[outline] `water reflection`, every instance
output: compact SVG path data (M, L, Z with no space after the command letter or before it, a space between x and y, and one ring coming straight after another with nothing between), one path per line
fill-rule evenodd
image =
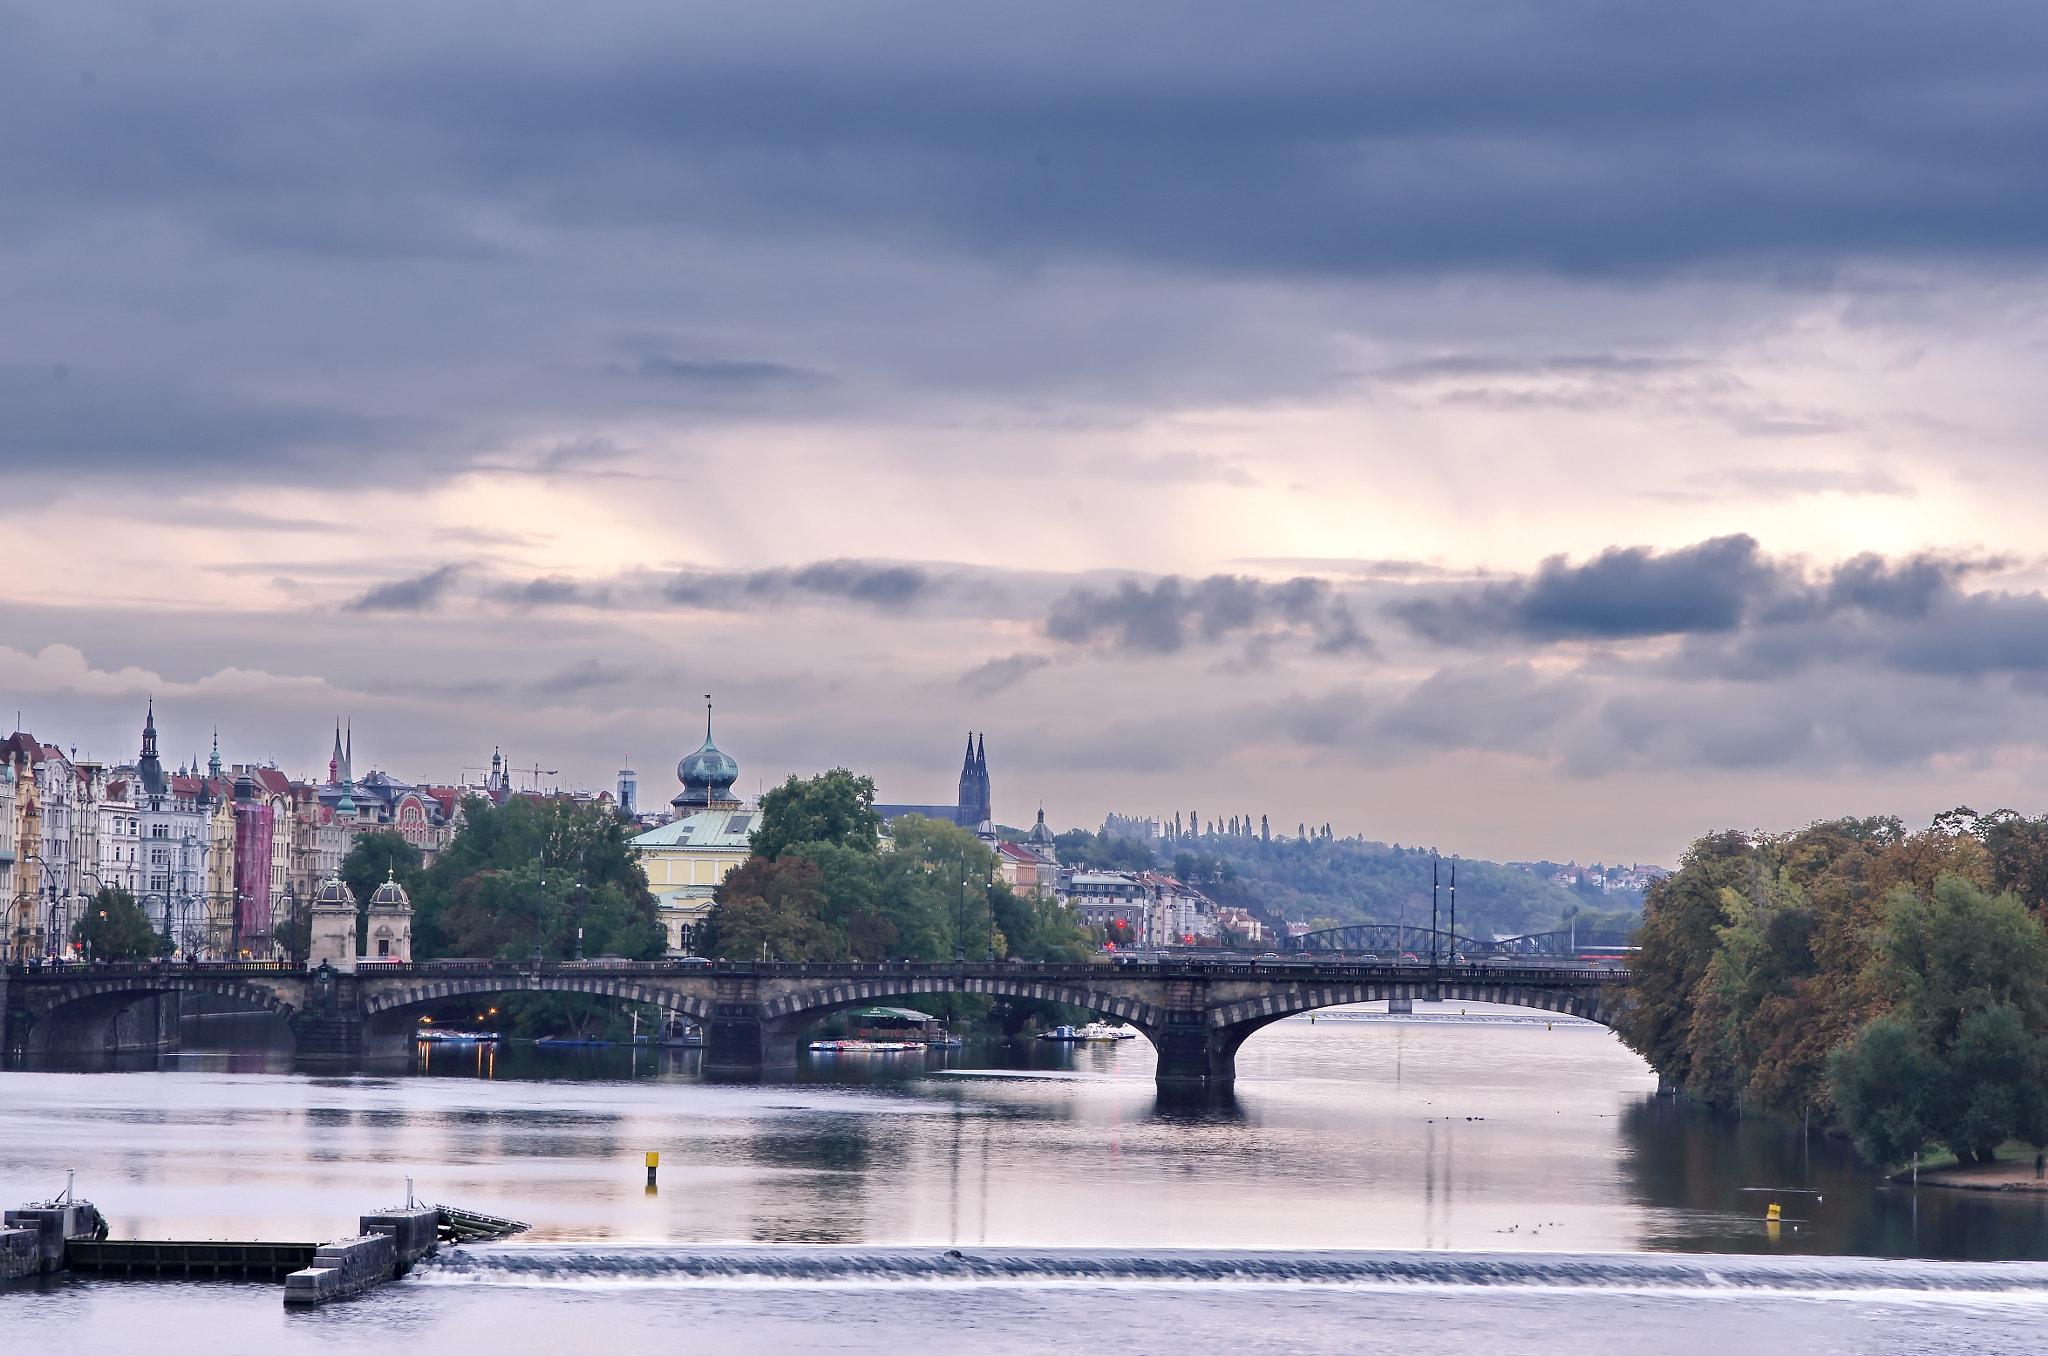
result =
M1437 1022L1282 1021L1246 1043L1234 1094L1156 1088L1145 1042L1075 1047L1031 1040L879 1056L813 1058L782 1079L725 1084L706 1079L701 1048L437 1045L389 1073L304 1074L272 1046L105 1062L106 1077L79 1078L47 1068L0 1074L0 1191L39 1196L71 1165L127 1236L320 1237L416 1178L432 1197L530 1221L539 1240L888 1243L1838 1252L1957 1257L2044 1256L2043 1199L1897 1190L1860 1166L1846 1146L1765 1122L1718 1118L1654 1095L1654 1078L1605 1030L1580 1024ZM647 1194L640 1155L662 1153L661 1187ZM1775 1240L1761 1222L1773 1198L1787 1218Z

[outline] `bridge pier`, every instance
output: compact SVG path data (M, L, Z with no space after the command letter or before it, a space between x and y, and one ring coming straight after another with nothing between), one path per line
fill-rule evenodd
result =
M1167 1023L1143 1029L1156 1050L1155 1080L1160 1086L1226 1088L1234 1082L1236 1053L1245 1036L1209 1027L1200 1012L1178 1013L1169 1013Z

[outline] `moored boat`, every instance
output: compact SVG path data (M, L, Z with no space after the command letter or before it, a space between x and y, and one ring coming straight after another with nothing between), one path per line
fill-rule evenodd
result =
M921 1050L925 1048L924 1042L871 1041L855 1039L816 1040L809 1043L808 1049L814 1052L827 1053L871 1053Z

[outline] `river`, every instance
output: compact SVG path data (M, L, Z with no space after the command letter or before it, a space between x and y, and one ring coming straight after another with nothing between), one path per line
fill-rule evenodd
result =
M1767 1122L1714 1117L1654 1094L1654 1076L1604 1028L1515 1009L1443 1004L1404 1019L1352 1008L1276 1023L1243 1047L1235 1096L1220 1102L1160 1098L1145 1041L815 1058L789 1082L708 1083L694 1051L438 1048L410 1069L314 1076L256 1042L101 1071L36 1068L0 1072L0 1192L9 1202L49 1196L71 1168L119 1237L323 1239L405 1193L529 1221L532 1231L318 1314L284 1315L275 1286L72 1280L0 1296L0 1331L76 1351L164 1351L334 1353L421 1344L436 1351L985 1351L1391 1350L1565 1352L1584 1348L1718 1352L1731 1337L1853 1352L2037 1350L2048 1331L2048 1268L1954 1264L2048 1259L2048 1198L1895 1187L1861 1167L1843 1144ZM760 1263L762 1245L779 1259L801 1244L810 1274ZM906 1249L959 1250L957 1275ZM1374 1267L1435 1253L1427 1274ZM662 1155L658 1189L644 1187L644 1152Z

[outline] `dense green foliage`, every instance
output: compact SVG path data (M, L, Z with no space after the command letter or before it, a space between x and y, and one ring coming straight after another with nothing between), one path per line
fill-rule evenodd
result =
M875 786L871 778L856 775L841 767L806 780L791 774L784 784L763 794L760 801L761 819L750 836L751 851L772 861L797 844L828 843L872 854L878 849L881 818L874 810Z
M1787 1115L1837 1117L1875 1162L1899 1163L1938 1141L1961 1157L1984 1156L2006 1138L2048 1138L2048 939L2025 891L2035 887L2044 822L1959 811L1941 817L1926 833L1907 835L1895 818L1826 821L1785 836L1715 833L1696 842L1677 873L1651 888L1631 965L1631 1000L1618 1029L1667 1081L1701 1100Z
M1055 835L1054 843L1060 865L1094 870L1135 871L1153 870L1157 864L1153 852L1146 844L1133 838L1113 836L1107 833L1076 829Z
M127 890L114 887L102 887L73 929L73 941L87 945L92 959L114 961L147 959L164 953L170 948L166 938L152 928L145 913Z
M975 835L948 822L911 815L895 822L886 852L873 830L872 782L840 768L806 781L794 778L762 798L762 821L752 837L754 855L724 880L698 943L704 954L726 959L847 960L984 958L1085 959L1090 941L1068 910L1051 900L1015 894L1000 878L996 857Z
M479 796L464 800L464 826L413 886L415 957L467 956L522 960L539 951L547 960L561 960L576 954L580 927L583 955L651 959L665 954L666 942L643 871L628 843L634 826L602 804L579 805L567 799L512 797L501 806Z
M1881 1163L1905 1161L1931 1140L1943 1143L1960 1159L1988 1161L1999 1144L2016 1137L2037 1144L2048 1142L2048 941L2040 920L2012 892L1993 896L1955 875L1942 875L1929 899L1905 886L1892 891L1876 944L1874 975L1897 1006L1865 1025L1851 1043L1833 1052L1830 1087L1846 1124L1868 1156Z

